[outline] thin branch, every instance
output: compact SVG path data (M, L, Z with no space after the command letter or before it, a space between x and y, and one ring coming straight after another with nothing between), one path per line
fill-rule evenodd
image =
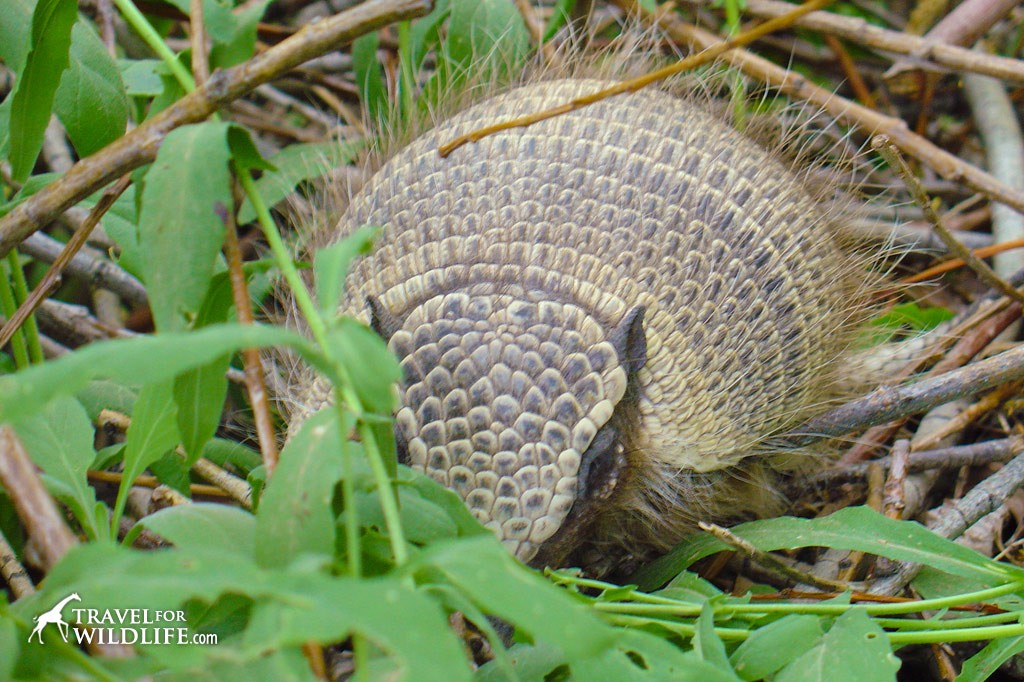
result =
M438 148L439 155L444 158L460 147L480 140L495 133L519 127L527 127L541 121L574 111L619 94L635 92L648 85L708 63L734 48L748 44L770 33L791 26L797 18L828 4L832 0L809 0L786 14L767 21L747 31L725 40L716 39L707 45L703 51L672 64L639 77L621 82L588 95L576 98L565 104L484 127L459 136Z
M243 349L242 353L245 373L245 382L253 412L262 458L269 479L277 465L279 455L265 379L265 373L259 349ZM236 228L237 228L233 213L225 213L225 229L224 251L228 265L236 314L240 323L250 325L254 324L254 318L251 299L243 266Z
M849 584L826 579L798 570L775 555L758 549L754 545L723 527L711 523L700 522L698 527L732 548L769 572L786 580L801 584L811 585L820 589L844 591L850 589Z
M735 49L723 54L724 59L750 76L774 87L786 95L818 106L840 121L859 127L867 135L884 133L904 152L921 161L945 178L964 184L973 189L1024 213L1024 193L1006 185L978 168L941 149L924 138L911 132L904 121L884 115L838 96L831 91L818 87L802 76L740 49ZM648 22L657 22L675 41L705 47L718 43L720 39L716 36L689 24L670 14L656 15L643 9L635 0L610 0L616 5Z
M1024 295L1001 278L983 261L962 245L950 231L946 228L922 186L889 139L883 135L872 138L872 146L885 160L889 166L900 175L912 197L922 210L926 218L932 225L935 232L943 241L949 250L962 260L987 284L1013 300L1024 303Z
M5 346L15 332L28 318L42 302L60 283L60 273L85 243L90 233L102 216L125 190L131 182L131 175L126 175L104 193L81 228L74 233L59 257L55 260L27 299L22 303L14 314L0 330L0 347Z
M0 482L10 497L28 535L36 544L45 570L52 568L78 541L67 525L59 509L45 488L32 462L13 428L8 425L0 425Z
M1024 378L1024 344L1000 354L953 371L908 385L895 387L883 386L865 396L810 420L800 427L781 436L778 440L801 445L809 444L822 438L838 436L872 425L919 413L952 400L986 390L1007 382Z
M843 16L827 12L814 12L802 18L795 24L799 27L830 34L885 52L907 55L916 63L930 62L953 70L983 74L1019 83L1024 83L1024 61L986 54L933 39L885 29L873 25L861 18ZM747 0L747 12L764 17L775 17L789 11L792 6L787 3L776 0Z

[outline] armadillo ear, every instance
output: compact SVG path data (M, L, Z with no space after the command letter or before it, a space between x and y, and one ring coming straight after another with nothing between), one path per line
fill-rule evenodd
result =
M618 355L620 363L630 378L645 364L647 357L647 344L643 324L645 306L636 306L628 311L609 336L609 341L615 349Z
M401 327L401 323L399 319L391 313L391 312L377 297L369 296L367 302L371 315L371 326L374 331L383 338L385 342L389 342L391 338Z

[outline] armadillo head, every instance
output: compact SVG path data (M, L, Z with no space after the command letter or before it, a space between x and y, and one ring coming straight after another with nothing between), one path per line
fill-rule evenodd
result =
M549 301L534 302L508 295L454 293L433 297L400 320L387 318L379 304L373 305L375 327L382 332L404 369L402 404L395 418L400 459L459 494L473 514L522 560L530 563L557 562L575 547L593 513L593 505L612 494L626 461L624 444L612 417L627 391L630 378L646 359L641 307L631 311L609 331L575 304Z

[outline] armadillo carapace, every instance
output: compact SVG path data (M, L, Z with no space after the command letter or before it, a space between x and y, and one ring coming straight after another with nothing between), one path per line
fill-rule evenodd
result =
M366 223L385 228L373 253L357 263L347 279L345 311L372 321L401 362L405 376L395 427L401 460L455 491L519 558L532 564L561 562L581 546L605 563L671 546L699 520L732 520L770 508L777 456L764 441L799 422L833 396L833 376L859 317L864 276L835 235L836 210L823 210L797 171L697 103L652 89L621 95L534 125L495 134L441 158L437 147L458 135L524 113L539 111L609 85L597 80L567 79L525 85L467 108L395 153L353 198L337 230L341 236ZM328 399L325 387L316 383L299 399L312 409Z

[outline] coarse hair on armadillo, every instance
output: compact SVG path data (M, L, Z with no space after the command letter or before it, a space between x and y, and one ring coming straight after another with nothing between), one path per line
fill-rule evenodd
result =
M780 207L792 211L814 210L813 217L793 215L794 223L815 233L806 240L794 239L757 257L793 263L788 273L804 282L795 288L801 296L814 297L822 290L812 330L796 319L785 338L769 329L762 338L777 345L778 358L793 356L804 362L803 367L788 367L779 361L767 368L749 365L751 358L732 353L729 337L704 339L706 321L721 310L682 311L690 325L677 320L670 333L648 339L647 360L679 367L669 379L681 385L700 384L701 408L692 416L690 406L659 403L660 388L650 384L651 369L638 370L644 394L631 383L610 421L623 436L627 466L612 495L595 514L583 545L556 561L573 561L601 574L616 571L670 548L701 521L729 522L775 514L786 507L777 487L781 478L822 465L823 450L777 450L770 439L874 381L874 376L858 377L855 348L876 294L885 283L884 264L888 248L856 244L844 234L844 224L860 215L862 204L848 188L860 184L863 170L849 136L823 114L799 105L771 106L772 94L762 89L760 107L772 114L747 118L742 135L752 146L764 154L765 167L749 168L752 186L777 184L780 168L789 175L782 180L798 185L799 205ZM345 235L337 233L338 219L368 177L402 155L406 145L484 102L501 102L509 118L522 114L502 94L527 92L548 106L619 79L648 71L653 65L647 45L663 43L648 33L607 55L587 55L523 69L512 79L463 80L462 87L416 120L384 132L361 165L362 173L326 188L316 215L300 217L304 249L310 252ZM739 327L760 320L751 310L769 304L787 306L798 316L810 303L772 297L779 282L758 278L761 265L755 260L750 281L692 280L678 283L695 290L724 286L724 296ZM727 79L715 70L712 75L679 77L657 87L692 106L694 125L732 119L730 107L717 97ZM296 364L290 383L278 396L289 414L292 429L329 397L324 384L307 368ZM365 292L349 292L343 311L368 322ZM701 273L703 253L677 253L680 267ZM489 294L514 296L518 283L497 281ZM701 176L694 180L712 195L721 178ZM757 383L751 377L765 371L777 374ZM708 377L728 379L722 384L705 386ZM676 353L690 357L689 364L673 362ZM659 324L649 309L645 327ZM801 273L806 258L815 266ZM766 385L774 386L775 394L764 395ZM366 271L356 281L377 276ZM749 396L750 409L738 410Z

